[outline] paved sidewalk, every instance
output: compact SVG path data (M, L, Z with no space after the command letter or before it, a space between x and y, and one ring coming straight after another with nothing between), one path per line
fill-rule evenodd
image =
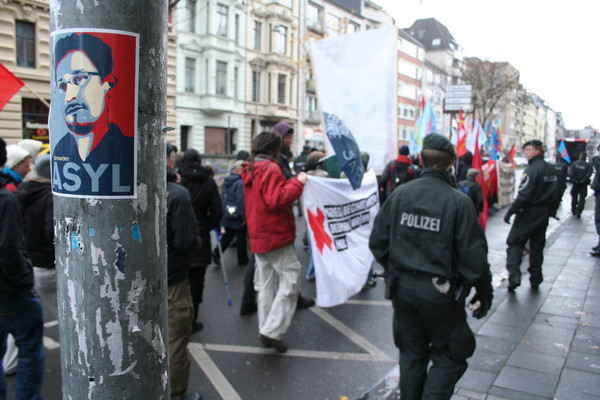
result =
M458 383L453 400L477 399L499 400L504 399L516 400L567 399L588 400L600 398L600 259L589 256L591 249L598 241L593 220L593 206L595 201L591 198L580 220L569 215L549 230L543 267L544 281L537 292L530 289L527 275L528 259L524 258L522 284L513 295L507 292L505 280L497 282L493 306L487 317L482 320L468 319L477 338L477 351L469 360L469 368ZM396 387L400 378L397 367L359 400L391 400L400 398ZM501 227L497 227L486 235L500 235Z

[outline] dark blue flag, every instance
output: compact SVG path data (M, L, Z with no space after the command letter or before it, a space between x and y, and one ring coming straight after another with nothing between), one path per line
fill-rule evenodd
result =
M348 178L353 189L358 189L361 185L362 179L365 171L362 164L360 152L358 145L351 132L342 121L335 114L331 114L324 112L325 126L327 135L334 149L341 168Z

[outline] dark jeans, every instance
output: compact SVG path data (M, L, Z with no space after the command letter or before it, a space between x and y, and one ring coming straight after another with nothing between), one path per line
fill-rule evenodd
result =
M252 305L256 304L256 292L254 288L253 280L255 271L255 255L251 254L244 277L244 288L242 296L242 303Z
M200 302L202 304L205 278L205 275L208 265L202 265L200 266L192 267L189 271L189 283L191 296L194 309L194 314L193 323L196 321L198 314Z
M238 265L247 265L249 261L247 251L247 230L243 229L239 230L230 228L225 228L225 232L221 238L221 251L224 253L232 241L235 236L237 243L236 252L237 250L237 259ZM218 253L218 248L216 250Z
M6 300L0 301L0 359L4 356L6 349L6 341L8 332L13 335L18 351L18 363L15 388L15 400L42 400L40 393L42 384L45 356L43 341L43 315L41 301L33 292L27 292ZM7 390L4 370L0 362L0 399L7 399Z

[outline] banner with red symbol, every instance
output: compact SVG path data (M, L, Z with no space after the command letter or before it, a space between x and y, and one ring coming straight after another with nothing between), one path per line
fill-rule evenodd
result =
M365 283L374 259L368 247L368 242L374 218L379 210L379 203L375 171L371 168L364 174L361 186L354 191L348 179L338 179L309 176L302 195L302 203L311 245L311 254L315 266L317 297L316 302L319 307L331 307L344 303L347 299L360 291Z

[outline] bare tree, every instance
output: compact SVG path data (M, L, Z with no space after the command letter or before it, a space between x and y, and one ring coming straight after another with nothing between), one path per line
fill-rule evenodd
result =
M472 86L472 100L474 117L479 119L484 127L487 122L492 122L498 110L507 106L509 102L514 101L516 93L520 93L524 92L523 88L519 81L520 79L520 74L513 66L506 62L493 62L479 59L475 57L465 59L464 65L461 69L462 75L462 80Z

